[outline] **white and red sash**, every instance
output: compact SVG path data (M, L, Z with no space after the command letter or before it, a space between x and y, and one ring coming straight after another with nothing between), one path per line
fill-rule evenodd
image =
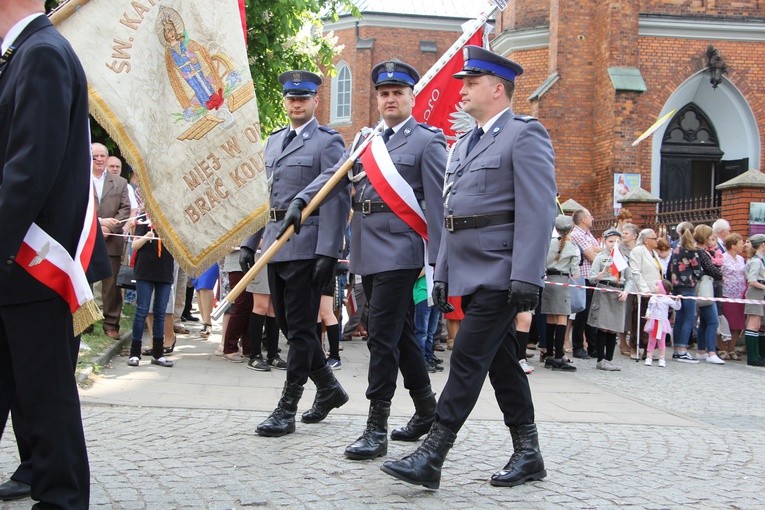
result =
M428 260L428 241L427 222L423 211L410 184L401 176L392 160L385 144L380 136L375 135L373 139L361 155L360 159L367 177L381 198L399 218L412 228L424 241L424 264L428 293L428 300L432 305L431 296L433 277L433 271Z
M103 316L95 304L91 288L87 280L86 271L90 263L96 239L98 225L95 209L93 193L88 192L89 199L74 259L63 246L35 223L31 225L25 236L15 260L25 270L34 278L58 294L67 302L74 318L74 334L78 335L88 326Z

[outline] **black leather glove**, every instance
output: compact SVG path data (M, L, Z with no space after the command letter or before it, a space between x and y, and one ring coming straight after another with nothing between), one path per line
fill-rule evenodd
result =
M241 268L244 273L247 273L254 264L255 252L248 247L242 246L240 252L239 259L239 263Z
M305 201L299 198L295 198L290 203L287 209L281 226L276 236L277 239L281 237L291 224L294 228L295 234L299 234L301 226L301 211L306 205Z
M432 292L432 297L435 307L445 314L454 311L454 307L448 302L448 285L446 282L438 281L434 281L434 284Z
M335 267L337 263L337 259L330 257L320 255L316 262L313 272L312 278L314 284L317 288L322 289L328 284L335 275Z
M509 305L515 308L518 313L530 311L534 310L538 304L540 287L523 281L511 281L508 299Z

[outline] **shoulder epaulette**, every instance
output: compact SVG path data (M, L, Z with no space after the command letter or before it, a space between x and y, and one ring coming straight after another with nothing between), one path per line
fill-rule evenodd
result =
M320 129L320 130L332 135L337 134L339 134L339 132L327 126L321 125L320 124L318 128Z
M425 123L418 123L419 126L424 128L432 132L440 132L441 130L439 128L429 125Z
M288 126L283 126L285 127L278 128L271 132L271 134L274 134L286 129L287 129Z
M516 115L515 114L514 119L528 123L529 122L538 120L537 118L532 116L526 115Z

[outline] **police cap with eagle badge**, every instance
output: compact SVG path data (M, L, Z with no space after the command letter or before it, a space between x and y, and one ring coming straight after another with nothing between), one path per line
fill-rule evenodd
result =
M399 85L407 86L414 88L415 84L419 81L420 75L413 67L403 62L395 60L380 62L372 68L371 78L376 88L383 85Z
M517 76L523 73L523 69L521 65L478 46L468 45L463 48L464 65L461 71L453 75L454 78L461 79L472 76L493 75L504 79L513 82Z
M318 87L322 82L321 77L314 73L303 70L292 70L282 73L279 77L279 82L283 84L283 93L284 97L309 97L317 94Z

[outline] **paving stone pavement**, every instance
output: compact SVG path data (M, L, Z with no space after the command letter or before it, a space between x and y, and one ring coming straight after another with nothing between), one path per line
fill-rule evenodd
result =
M273 509L278 508L339 509L598 508L672 509L676 508L765 509L765 370L730 362L723 366L669 364L668 368L650 367L620 358L621 373L594 371L594 361L577 361L578 371L570 375L537 368L530 378L535 400L540 438L548 479L513 488L493 488L487 481L507 460L513 448L488 384L446 461L440 490L433 491L396 481L378 470L383 460L356 462L344 459L342 450L362 432L365 423L366 345L359 341L344 343L343 369L336 374L351 396L351 402L317 425L298 424L296 433L280 438L261 438L253 430L274 406L285 372L258 373L213 356L215 345L184 334L173 357L177 366L169 370L144 364L137 369L127 369L124 356L116 358L90 389L82 390L84 424L89 447L92 482L91 509ZM0 473L5 479L18 462L10 430L0 442ZM394 400L391 427L405 423L413 407L402 388ZM417 444L390 442L388 460L411 452ZM30 500L0 503L0 510L30 508ZM449 370L432 376L434 389L441 391ZM299 412L309 407L314 392L309 382Z

